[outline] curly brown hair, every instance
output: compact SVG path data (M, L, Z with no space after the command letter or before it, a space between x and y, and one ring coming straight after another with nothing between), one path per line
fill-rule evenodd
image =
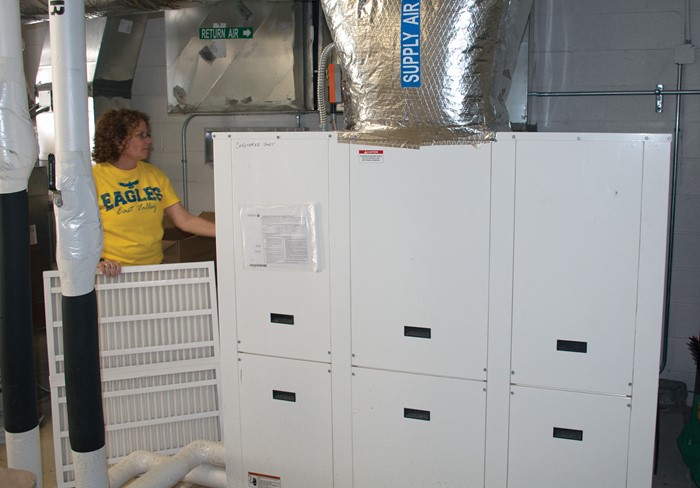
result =
M150 133L150 117L145 113L140 111L128 109L112 109L103 113L99 118L95 126L94 145L92 153L93 160L97 163L108 162L113 163L118 161L127 142L141 121L145 122L149 133Z

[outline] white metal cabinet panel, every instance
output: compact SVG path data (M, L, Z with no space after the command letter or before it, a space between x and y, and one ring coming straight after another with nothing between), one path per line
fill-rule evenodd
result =
M426 147L416 150L385 148L375 162L365 162L358 146L350 146L350 183L353 364L360 366L485 380L488 307L490 178L491 145L486 144L476 148L469 146L448 146Z
M628 397L604 395L516 386L512 389L508 470L508 488L619 488L627 486L626 481L630 410Z
M233 250L235 254L236 278L236 305L239 351L308 360L329 361L330 341L330 292L328 264L328 178L329 134L278 134L251 134L238 135L231 148L233 165L232 178L234 234ZM240 210L246 206L299 205L316 204L319 259L318 272L284 269L245 269ZM294 325L274 322L271 314L293 316Z
M358 488L371 487L394 488L470 488L483 487L484 477L485 412L486 404L485 383L471 380L453 379L359 368L353 368L352 400L353 410L353 458L354 486Z
M280 486L286 488L333 487L331 416L331 375L327 364L252 355L240 353L239 357L242 460L238 462L243 472L243 479L248 479L251 473L279 479ZM258 486L265 486L262 482L258 480ZM249 482L243 486L252 486Z
M521 141L517 142L513 298L513 383L548 386L568 389L626 394L630 391L634 347L639 256L640 204L642 197L643 141L614 140L590 141L571 137L570 140L538 141Z

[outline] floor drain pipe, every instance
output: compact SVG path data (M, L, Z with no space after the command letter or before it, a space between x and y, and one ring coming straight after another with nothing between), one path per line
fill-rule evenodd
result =
M3 2L3 13L0 17L0 374L2 378L3 416L8 467L32 472L37 480L37 488L42 486L42 474L34 356L31 303L28 197L27 189L29 177L38 155L38 146L29 114L26 86L23 69L21 27L19 1Z
M57 260L62 290L64 359L69 436L77 488L108 488L108 484L104 421L101 390L95 274L102 247L102 234L91 164L89 138L85 22L85 3L81 0L50 1L49 11L53 101L54 105L56 180L54 195L54 205L56 209Z

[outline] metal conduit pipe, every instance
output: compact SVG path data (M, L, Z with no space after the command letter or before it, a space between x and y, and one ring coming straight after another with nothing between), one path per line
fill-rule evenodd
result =
M110 488L120 488L137 476L141 475L151 470L155 467L170 459L170 457L146 451L134 451L121 461L109 469L109 476ZM227 488L227 481L225 467L217 467L210 464L201 464L185 475L182 481L211 488Z
M74 466L76 486L80 488L108 488L108 483L101 387L95 273L102 249L102 230L92 172L89 138L86 60L85 14L83 0L67 0L52 3L50 10L50 34L55 128L56 134L56 190L54 194L57 234L57 261L61 282L63 318L63 340L69 437Z
M224 445L219 442L198 440L193 441L167 460L159 464L129 485L129 488L171 488L181 481L192 471L199 466L204 465L225 466L225 452Z
M38 155L38 145L29 113L24 74L19 3L15 0L3 1L3 14L0 19L0 372L2 376L4 428L6 432L7 467L24 470L34 473L38 488L42 486L41 456L34 356L31 303L28 194L28 180Z
M320 131L327 131L326 96L326 73L328 61L336 46L335 43L329 43L322 51L319 62L317 82L317 99L319 118Z
M210 112L204 112L200 113L193 113L186 116L181 129L181 167L183 182L183 188L182 203L185 208L189 208L188 203L188 169L187 146L187 130L190 122L193 118L201 116L223 117L228 116L239 116L270 115L267 113L242 113ZM301 128L300 112L276 112L275 115L292 114L296 115L296 128Z

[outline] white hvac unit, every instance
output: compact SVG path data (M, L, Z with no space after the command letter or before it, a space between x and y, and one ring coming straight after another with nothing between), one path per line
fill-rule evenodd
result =
M96 275L103 408L105 421L105 449L109 464L115 464L134 451L142 450L164 454L173 454L194 440L221 440L220 365L218 325L214 264L209 262L125 267L117 278L108 278L100 274ZM58 271L44 272L44 284L52 409L52 420L57 482L59 488L75 487L72 456L68 434L68 423L63 356L61 291Z
M242 488L257 483L277 487L333 486L337 488L412 487L558 488L562 487L636 488L651 487L659 358L665 282L671 139L669 135L625 134L499 133L496 141L475 146L434 146L418 150L338 144L335 133L219 133L214 138L223 396L226 405L227 471L230 488Z

